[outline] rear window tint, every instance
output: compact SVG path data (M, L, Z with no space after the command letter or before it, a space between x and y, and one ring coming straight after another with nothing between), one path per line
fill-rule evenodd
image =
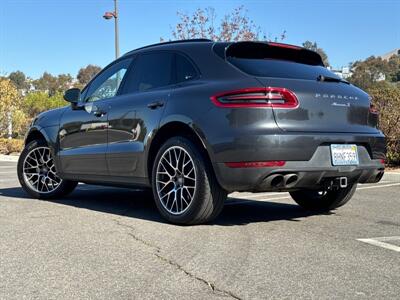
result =
M124 88L123 93L140 92L162 87L167 86L173 83L172 68L173 54L168 52L152 52L139 55L132 69L127 76Z
M232 64L244 72L253 76L266 77L287 78L316 80L319 75L322 75L326 77L340 78L338 76L324 67L319 65L311 65L284 60L266 59L234 58L230 57L226 59Z
M237 42L239 43L234 43L227 47L225 51L225 57L257 59L270 59L285 60L304 64L313 65L319 65L324 66L320 55L313 51L303 48L291 45L276 43L250 42Z
M182 82L193 79L197 77L197 73L194 67L184 56L178 54L177 53L175 57L176 77L176 81L177 83Z

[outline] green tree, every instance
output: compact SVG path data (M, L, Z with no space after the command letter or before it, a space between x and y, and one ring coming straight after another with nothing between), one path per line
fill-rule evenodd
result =
M53 96L49 96L47 92L39 91L35 91L37 92L32 92L27 95L24 100L23 107L25 112L29 117L33 118L38 114L44 111L55 108L61 107L66 105L66 103L61 92L56 92Z
M58 92L63 92L69 88L73 85L73 79L71 75L69 74L61 74L57 76L54 76L47 72L44 72L42 76L38 79L33 82L33 84L36 90L41 91L45 91L51 96L55 95Z
M353 63L351 67L353 74L348 80L355 85L363 89L367 89L371 86L383 76L387 75L389 71L387 62L377 57L372 56L363 61L357 61Z
M80 83L81 87L83 87L87 85L94 76L98 74L101 70L101 67L95 65L90 64L80 69L77 75L78 82Z
M400 56L394 56L387 60L383 60L382 58L378 57L371 56L363 61L357 61L351 65L353 74L348 80L355 85L363 89L366 89L374 85L374 83L380 80L384 80L395 83L400 81Z
M244 6L239 6L231 12L227 14L221 19L217 21L215 9L211 8L202 9L198 8L191 14L180 12L176 12L180 20L179 21L172 30L172 38L176 40L187 39L205 38L217 41L250 41L260 39L261 32L261 28L254 23L247 15ZM286 31L283 31L279 38L275 36L274 40L283 40L286 36ZM267 38L265 34L263 34L262 39L266 40ZM160 37L161 42L165 40Z
M387 79L392 82L399 82L400 80L400 55L394 55L396 56L392 56L387 62L388 68L387 66L388 70L387 76L389 77Z
M8 77L18 90L25 90L29 88L29 84L27 83L27 79L24 73L23 72L18 70L19 71L11 72Z
M24 113L21 108L22 106L22 100L19 93L17 89L11 80L7 78L0 78L0 136L5 137L8 135L8 127L11 121L12 129L12 135L14 136L23 133L27 125L28 121Z
M326 53L322 48L319 48L317 43L316 42L312 42L307 40L302 44L304 48L317 52L321 57L323 62L326 67L330 66L327 54Z

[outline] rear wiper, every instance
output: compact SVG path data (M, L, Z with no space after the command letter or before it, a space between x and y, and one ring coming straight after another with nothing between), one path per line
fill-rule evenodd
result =
M339 78L332 77L320 75L317 77L317 81L332 82L341 82L343 83L350 84L349 82L343 79Z

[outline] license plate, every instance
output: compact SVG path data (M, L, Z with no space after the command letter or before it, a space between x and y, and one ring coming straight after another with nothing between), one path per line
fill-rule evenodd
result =
M331 153L332 163L334 166L349 165L358 165L359 163L358 155L357 146L352 144L333 144L329 147L331 148Z

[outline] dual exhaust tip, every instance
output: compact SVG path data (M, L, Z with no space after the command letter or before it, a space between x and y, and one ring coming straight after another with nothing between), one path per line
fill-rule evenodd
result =
M267 184L274 188L290 188L294 186L295 186L298 181L299 178L297 174L293 173L289 174L284 174L286 175L280 174L275 174L268 177L267 178Z
M291 188L295 186L298 182L299 178L298 174L294 173L289 173L291 174L273 174L266 178L266 184L271 187L275 189L284 188ZM348 185L348 178L346 177L337 177L334 181L330 181L333 185L335 180L336 182L336 186L337 186L342 189L347 187Z

